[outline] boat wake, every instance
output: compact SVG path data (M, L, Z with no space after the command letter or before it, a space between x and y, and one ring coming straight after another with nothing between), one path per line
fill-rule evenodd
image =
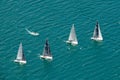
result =
M33 32L29 30L26 28L25 29L30 35L37 36L40 34L36 32Z

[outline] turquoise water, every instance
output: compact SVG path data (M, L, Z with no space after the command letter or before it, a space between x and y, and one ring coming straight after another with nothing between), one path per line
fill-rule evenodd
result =
M74 80L120 80L120 35L120 0L52 0L54 1L48 0L1 0L0 3L0 80ZM42 61L39 57L43 50L44 43L46 38L48 38L53 56L53 62ZM80 45L74 47L67 45L64 41L68 39L69 34L72 24L75 24L76 31L78 40ZM23 43L24 51L27 61L27 65L20 65L13 62L16 56L20 41ZM104 41L100 42L95 42L90 39L93 33L93 30L96 23L96 20L98 20L101 27L101 30L103 35ZM32 31L39 32L40 36L33 36L27 33L28 32L24 29L27 28Z

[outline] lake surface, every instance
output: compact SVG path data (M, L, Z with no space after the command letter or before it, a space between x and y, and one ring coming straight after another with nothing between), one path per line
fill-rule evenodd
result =
M0 3L0 80L120 80L120 0L1 0ZM53 62L44 61L40 59L39 55L42 54L44 45L46 38L50 39L49 40L50 46L53 57ZM23 42L24 53L27 60L27 65L20 65L13 62L16 57L18 49L20 42ZM76 32L79 44L79 45L75 46L71 46L66 44L65 42L68 38L69 34L72 24L76 25L75 26ZM92 37L94 28L96 23L98 21L100 25L102 34L104 39L102 42L95 42L90 39ZM26 28L32 31L37 32L41 35L37 36L31 35L24 29Z

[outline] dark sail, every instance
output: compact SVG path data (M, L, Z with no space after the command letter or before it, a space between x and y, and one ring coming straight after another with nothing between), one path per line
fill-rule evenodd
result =
M25 57L24 52L22 55L22 60L26 61L24 60L26 60Z
M51 56L50 46L49 45L48 41L47 39L44 47L43 55L46 56Z
M97 21L96 26L96 37L100 36L99 35L98 23Z
M100 28L98 21L97 21L94 29L93 36L92 38L91 36L91 39L99 41L103 40L103 39Z

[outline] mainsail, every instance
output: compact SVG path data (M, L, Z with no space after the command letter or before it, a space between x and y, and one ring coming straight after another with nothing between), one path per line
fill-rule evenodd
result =
M22 46L22 43L20 43L17 55L16 60L15 58L14 62L17 62L21 64L26 64L27 62L25 58Z
M71 41L78 42L77 39L76 35L75 30L74 24L73 23L70 33L68 40Z
M95 27L92 39L99 40L103 40L103 38L101 32L100 27L98 23L98 21L95 26Z
M20 43L17 55L16 59L19 60L25 60L25 57L23 52L22 43Z
M20 43L17 55L16 59L21 60L22 60L23 51L22 48L22 43Z
M43 52L43 56L51 56L50 46L49 45L48 40L46 40L46 41Z

